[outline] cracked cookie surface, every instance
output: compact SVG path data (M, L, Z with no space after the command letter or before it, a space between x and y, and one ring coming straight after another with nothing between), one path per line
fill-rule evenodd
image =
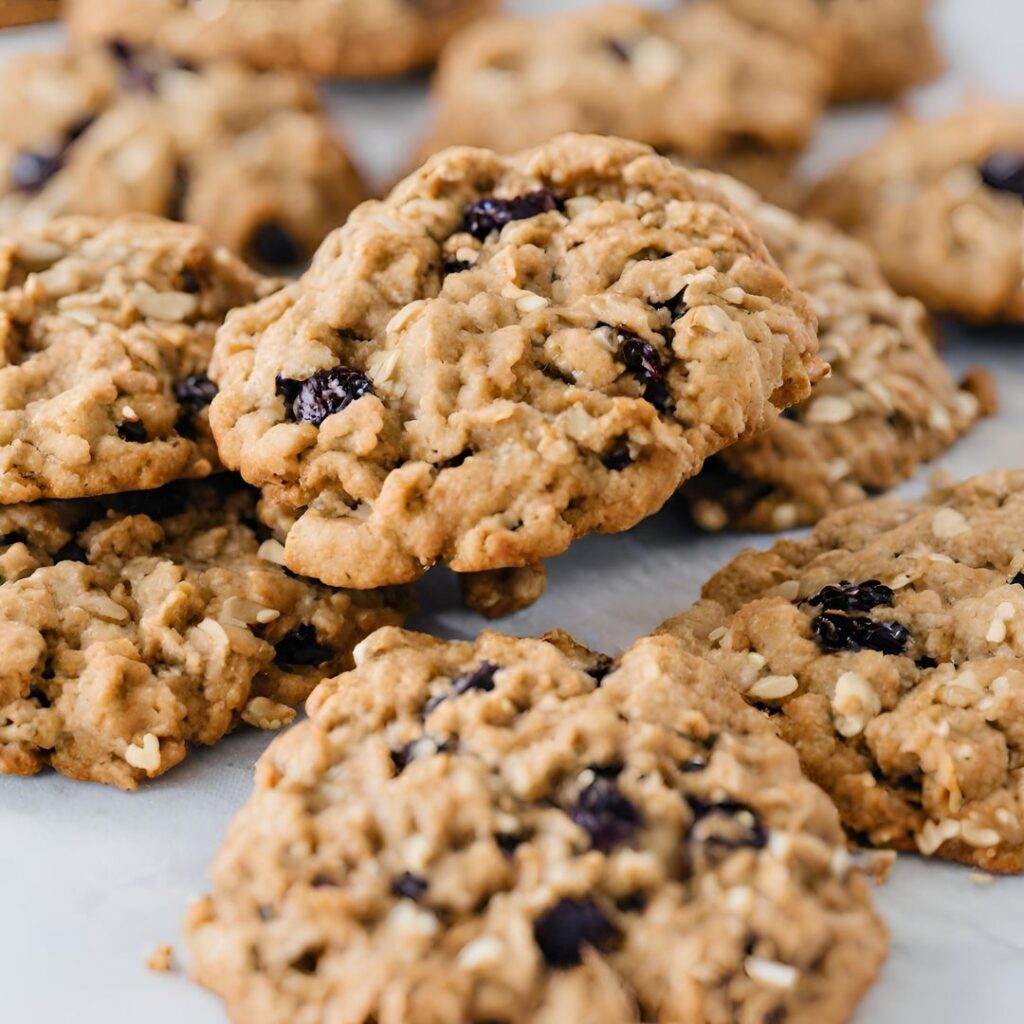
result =
M795 153L808 142L824 102L824 78L817 61L789 42L705 3L665 14L616 4L547 18L494 18L466 32L444 52L433 87L438 104L437 124L419 150L424 157L445 145L464 144L510 151L541 143L560 132L573 131L617 135L650 144L661 152L744 177L760 188L780 188L791 169Z
M232 307L256 300L277 287L222 250L214 248L200 229L143 215L131 215L108 222L86 217L60 218L40 228L12 228L0 233L0 329L2 336L0 375L0 504L49 497L69 498L158 486L180 477L209 475L218 461L207 419L207 407L215 388L206 376L215 330Z
M871 908L866 879L851 866L835 810L821 791L802 776L796 757L709 667L666 636L641 641L614 664L560 635L525 641L485 632L475 643L453 643L399 630L381 630L358 648L356 670L321 684L309 701L310 719L276 741L258 764L255 792L233 823L213 867L213 892L191 909L185 929L197 978L224 998L233 1020L255 1024L335 1017L353 1022L501 1020L513 1024L571 1021L754 1024L777 1020L821 1024L845 1022L885 956L886 929Z
M737 183L717 178L717 182L754 221L773 256L794 285L807 293L818 320L820 354L831 366L831 375L814 387L811 398L787 411L772 428L749 441L731 446L711 459L699 476L683 487L696 521L706 529L779 530L814 523L828 512L894 487L961 437L981 415L994 412L994 385L983 370L973 370L958 389L933 346L933 325L919 301L898 296L886 282L870 250L825 223L804 220L766 203Z
M817 54L829 73L832 100L843 101L890 98L910 87L926 82L939 73L943 64L930 23L933 6L930 0L786 0L768 5L759 0L717 0L720 4L761 28L775 32Z
M932 494L921 503L883 499L837 512L823 520L807 540L781 541L768 552L747 551L711 579L695 607L662 627L722 669L748 700L766 709L782 736L796 747L807 774L832 796L849 831L873 845L948 858L1002 873L1024 869L1024 470L988 473Z
M985 103L934 122L904 117L881 142L836 170L815 188L807 204L810 213L830 220L871 247L896 290L919 297L929 308L979 322L1000 321L1024 323L1024 108Z
M70 778L108 783L129 790L181 762L189 744L212 744L241 721L264 728L280 727L319 680L350 665L352 647L378 626L400 623L407 598L398 591L343 593L287 574L275 560L280 547L272 540L261 545L255 526L256 493L224 478L102 498L10 506L0 509L0 567L4 580L0 587L0 772L30 776L48 765Z
M499 0L224 0L214 6L170 0L67 0L65 16L74 39L89 41L120 39L151 45L188 59L203 61L230 56L262 68L303 68L317 75L344 78L381 77L403 74L431 63L451 36L477 18L497 8Z
M568 136L507 159L483 150L454 149L438 155L382 202L365 204L324 243L304 279L261 302L237 311L219 334L210 373L221 385L210 414L222 459L264 490L262 513L284 541L288 567L336 585L367 587L410 580L441 560L460 573L528 565L564 550L583 533L623 531L654 511L715 451L774 422L779 410L804 398L825 367L817 358L813 314L770 259L752 225L715 190L640 144L598 137Z
M63 213L110 217L132 212L144 212L201 224L215 241L240 253L252 264L279 269L302 265L325 235L365 196L361 180L320 106L313 84L296 74L255 72L227 61L201 68L118 41L108 46L60 54L29 54L10 63L4 71L0 96L0 225L16 221L41 224Z

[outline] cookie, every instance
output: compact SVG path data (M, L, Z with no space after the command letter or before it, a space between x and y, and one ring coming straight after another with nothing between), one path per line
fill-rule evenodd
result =
M381 630L358 649L356 670L319 686L310 701L311 718L275 742L258 764L255 792L235 820L213 865L213 894L191 908L185 930L197 979L225 999L231 1019L253 1024L334 1016L350 1022L455 1021L622 1024L627 1021L750 1024L773 1021L837 1024L847 1019L885 957L887 930L872 910L866 880L851 864L835 812L823 793L801 776L796 757L711 669L666 637L644 640L612 667L560 636L553 643L485 634L474 644L445 642L397 630Z
M885 498L837 512L824 519L808 539L781 541L768 552L747 551L710 580L698 605L663 627L723 670L745 697L768 713L782 736L796 747L806 773L834 798L847 829L863 842L899 850L914 850L1000 872L1024 871L1024 814L1019 750L1024 708L1024 470L987 473L913 503Z
M831 375L815 386L810 399L790 409L769 431L721 451L684 490L697 523L708 529L776 530L814 523L826 513L896 486L962 436L982 414L994 412L994 385L984 370L974 370L959 389L933 347L933 328L925 308L914 299L900 297L888 286L871 251L823 222L806 221L766 203L738 183L718 178L717 182L756 223L770 251L790 280L809 296L818 318L820 353L831 365Z
M795 153L808 142L825 100L825 78L818 61L798 47L710 4L686 6L668 14L616 4L542 18L493 18L469 30L445 49L434 84L438 113L435 128L420 150L424 156L451 144L479 145L505 152L541 143L559 132L574 131L617 135L648 143L664 153L741 176L748 172L758 188L785 177L792 168Z
M49 497L68 498L159 486L182 476L207 476L218 462L207 420L207 407L216 389L206 375L215 330L231 308L255 300L277 287L222 250L214 248L200 229L144 215L129 215L109 222L85 217L60 218L40 228L21 227L0 231L0 317L3 361L0 367L0 505Z
M564 136L534 150L506 158L483 150L453 149L440 154L380 202L363 204L321 247L309 272L297 283L236 313L219 335L210 373L221 385L210 416L222 459L264 490L263 514L284 541L287 566L335 585L369 587L412 580L440 560L462 573L529 565L562 551L579 535L624 530L656 510L709 454L772 423L780 409L804 398L825 367L817 358L814 319L804 297L780 274L751 225L720 193L640 144L598 137Z
M807 205L810 213L829 219L873 248L887 277L898 291L916 296L931 308L978 322L1004 321L1024 322L1024 270L1021 265L1024 230L1024 108L991 104L969 109L940 120L901 119L880 143L838 169L814 190Z
M406 598L399 592L342 593L287 574L277 562L279 547L273 540L261 542L255 528L255 493L225 478L106 498L44 503L4 508L0 608L0 773L32 775L48 765L70 778L108 783L129 791L181 762L190 744L212 744L241 721L273 729L294 717L293 709L321 679L350 665L353 646L378 626L400 623ZM6 532L17 522L23 533Z
M321 108L313 85L302 77L287 73L258 73L225 61L201 68L118 42L76 53L27 55L8 64L0 81L0 225L17 221L41 224L59 214L83 214L110 217L130 212L145 212L198 223L218 242L228 246L256 265L280 269L303 263L330 229L338 225L365 194L360 178Z
M520 567L464 574L459 577L464 605L489 619L501 618L532 605L544 594L547 586L547 575L543 562Z
M178 0L66 0L65 18L74 39L89 42L117 39L154 46L187 59L202 62L229 56L261 68L302 68L319 75L342 78L386 77L403 74L431 63L449 38L476 18L497 9L499 0L222 0L216 4L182 3Z
M7 27L49 20L57 18L59 14L59 0L7 0L0 9L0 27Z
M930 0L788 0L767 5L760 0L718 0L719 4L761 29L771 30L817 54L830 74L830 95L835 102L891 98L908 88L929 81L942 70L943 63L930 22L933 5Z

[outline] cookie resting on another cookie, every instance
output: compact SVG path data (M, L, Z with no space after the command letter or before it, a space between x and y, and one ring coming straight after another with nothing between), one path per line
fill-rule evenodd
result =
M350 665L352 647L377 627L400 622L408 599L398 591L347 593L288 575L275 561L279 547L272 539L262 545L254 528L255 494L226 478L107 498L9 507L0 512L4 531L19 523L25 538L5 532L2 561L8 581L0 584L0 772L30 776L48 765L70 778L108 783L129 790L181 762L190 743L212 744L241 721L267 729L288 722L317 681ZM21 563L21 574L9 572L16 557Z
M698 605L662 627L722 669L744 696L771 715L781 735L796 747L806 773L832 796L850 833L873 845L944 857L998 872L1024 872L1024 470L992 472L933 494L921 503L884 499L843 510L824 519L808 539L780 541L770 552L747 551L708 582Z
M278 287L223 250L214 248L200 229L141 214L106 221L82 217L59 218L40 228L12 228L0 232L0 311L2 358L0 369L0 504L28 501L43 497L67 498L154 487L183 476L208 475L218 462L206 415L215 387L206 375L215 330L231 308L257 299Z
M25 55L6 66L0 83L0 225L15 221L41 224L60 214L84 214L108 217L131 212L145 212L201 224L217 243L225 244L254 264L281 269L303 263L330 229L338 225L365 194L359 176L321 109L313 83L289 73L258 73L225 61L200 68L117 42L109 46L70 53Z
M913 474L919 464L937 456L970 428L980 415L994 413L994 385L985 370L973 370L959 390L933 347L933 328L925 308L916 300L897 296L888 285L869 249L822 222L804 221L764 202L740 184L716 176L715 180L754 220L774 258L793 283L807 294L818 317L820 353L831 366L831 375L815 386L810 399L788 410L772 428L747 442L729 447L709 461L702 473L683 488L696 521L706 529L780 530L815 522L828 511L864 500L868 494L890 489Z
M249 1024L328 1019L360 1024L485 1021L525 1024L668 1022L675 1024L837 1024L846 1021L885 957L887 930L871 908L867 880L851 864L835 810L764 720L730 693L716 671L666 637L643 640L614 665L558 635L548 642L485 633L474 643L449 643L397 630L381 630L357 649L357 669L319 687L309 701L310 719L276 741L257 765L256 791L234 821L213 866L213 892L190 910L185 930L197 979L225 998L232 1020Z
M177 0L66 0L65 16L74 39L91 42L119 39L154 46L190 60L203 61L229 56L263 68L302 68L319 75L342 78L381 77L403 74L432 62L450 37L473 20L497 8L499 0L222 0L214 5Z
M583 533L623 531L656 510L708 455L773 423L780 409L804 398L821 374L812 312L770 259L756 230L720 193L640 144L598 137L566 136L511 158L469 148L442 152L380 202L365 203L323 244L306 276L274 296L234 313L219 335L210 372L221 388L211 408L211 423L224 462L265 491L261 511L284 544L289 568L336 585L368 587L414 579L438 560L463 573L527 565L563 551Z
M931 0L779 0L768 5L762 0L718 0L719 4L761 28L773 31L817 54L831 79L831 98L837 101L849 101L890 98L908 88L930 80L940 72L943 64L929 20L933 7Z
M809 213L829 219L873 248L887 277L898 291L918 297L930 308L979 322L1024 321L1024 106L978 105L938 121L901 119L881 142L836 170L817 187L808 202Z
M668 155L729 172L775 194L783 188L797 153L809 140L824 103L825 78L817 61L794 45L706 3L664 13L616 4L542 18L505 18L486 21L464 33L444 52L434 86L438 104L437 124L419 150L423 158L446 145L479 145L506 152L542 143L557 133L571 131L617 135L647 143Z

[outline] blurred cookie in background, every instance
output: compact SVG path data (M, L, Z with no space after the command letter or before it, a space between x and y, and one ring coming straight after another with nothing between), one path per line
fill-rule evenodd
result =
M178 0L66 0L64 17L75 40L100 43L116 38L157 47L195 62L231 56L263 69L301 68L322 76L342 78L385 77L403 74L431 63L448 39L471 21L498 8L500 0L217 0L213 2L181 4Z
M784 197L794 160L810 139L825 101L826 75L818 60L801 48L714 5L697 5L666 14L620 4L542 18L493 18L465 31L443 54L434 84L438 110L435 126L418 151L422 157L453 143L482 146L506 152L540 143L561 132L574 131L616 135L645 142L668 156L733 173L774 197Z
M4 0L0 5L0 28L10 27L55 19L59 16L60 8L60 0Z
M892 98L907 88L930 80L941 71L943 64L930 24L932 0L780 0L769 5L760 0L717 0L720 5L749 20L751 24L773 31L817 53L830 72L830 97L836 101L849 101Z
M831 220L873 247L889 280L898 291L918 297L930 308L977 322L1024 322L1024 263L1021 256L1024 221L1024 106L979 104L939 120L901 119L881 142L835 171L812 192L808 212Z
M995 384L987 371L975 368L958 388L933 345L934 327L927 312L918 300L898 296L887 283L870 249L824 222L805 220L760 200L751 190L722 176L707 175L753 219L782 270L807 295L818 318L821 356L831 364L831 375L814 386L810 399L785 411L770 430L718 453L683 490L695 519L705 529L780 530L814 523L826 513L896 486L966 433L980 416L995 413Z
M8 64L0 79L0 223L41 223L61 214L80 213L108 217L130 212L145 212L198 223L214 238L258 266L279 270L303 264L321 239L364 197L362 181L321 107L314 86L302 76L289 73L260 73L227 61L199 67L119 42L71 53L25 55Z

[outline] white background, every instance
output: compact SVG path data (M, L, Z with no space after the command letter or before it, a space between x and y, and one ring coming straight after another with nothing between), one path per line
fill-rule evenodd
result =
M245 730L189 757L182 766L132 795L47 774L31 779L0 778L0 1022L103 1024L217 1024L225 1019L218 1001L191 984L180 970L164 976L147 971L143 962L157 943L171 942L180 965L180 920L187 900L205 889L205 868L229 819L249 791L253 763L272 736ZM881 978L856 1017L858 1024L991 1024L1024 1020L1024 878L999 879L980 887L963 868L904 857L876 899L893 930L892 953ZM505 630L524 635L560 626L600 649L613 653L695 599L702 581L747 542L765 546L767 538L703 537L688 528L680 509L671 505L627 535L587 538L550 565L551 587L540 603L501 624ZM939 9L940 32L951 64L947 77L912 100L930 112L950 109L970 90L1024 101L1024 6L1017 0L944 0ZM1002 412L938 462L960 476L1004 465L1024 465L1024 328L967 332L946 326L947 356L958 370L982 361L998 372ZM381 182L397 174L427 115L425 78L408 83L335 87L329 98L362 165ZM829 115L807 163L817 172L878 136L888 115L881 108L851 108ZM454 580L441 571L423 582L418 627L447 635L471 636L483 623L459 609ZM61 45L58 28L0 31L0 61L27 47ZM510 0L509 7L526 12L587 6L587 0Z

